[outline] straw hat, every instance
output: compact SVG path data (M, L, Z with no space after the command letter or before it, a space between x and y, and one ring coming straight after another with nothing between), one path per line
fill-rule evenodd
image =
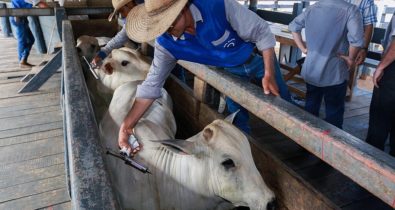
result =
M185 6L189 0L146 0L144 4L141 4L133 8L129 13L127 17L126 26L126 31L129 38L137 42L146 42L154 39L168 30L172 23L175 21L179 14Z
M118 10L133 0L112 0L112 4L114 9L113 14L112 12L108 18L109 21L111 21L113 17L117 14Z

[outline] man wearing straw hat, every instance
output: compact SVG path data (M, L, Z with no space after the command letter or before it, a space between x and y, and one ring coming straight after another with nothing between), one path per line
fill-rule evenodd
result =
M129 39L126 33L125 27L124 23L122 30L118 32L116 36L114 37L103 47L101 49L93 59L92 62L93 65L96 66L105 58L106 58L108 54L110 54L113 49L117 49L123 46ZM121 18L124 20L133 7L137 6L136 5L145 2L142 0L112 0L112 4L114 8L113 14L112 12L107 20L112 21L113 17L117 14L120 14Z
M144 4L136 6L127 16L126 30L129 37L136 42L146 42L156 38L154 58L147 79L137 88L136 99L131 109L121 125L118 142L121 148L125 147L131 149L127 142L127 137L132 133L132 129L155 99L161 97L161 88L177 60L185 60L219 67L246 80L257 79L262 86L265 94L281 95L284 99L292 101L286 85L283 80L274 54L275 38L266 22L254 13L233 0L146 0ZM248 111L232 100L227 99L228 109L231 113L241 109L235 119L235 125L245 132L250 132ZM255 45L264 56L254 53Z

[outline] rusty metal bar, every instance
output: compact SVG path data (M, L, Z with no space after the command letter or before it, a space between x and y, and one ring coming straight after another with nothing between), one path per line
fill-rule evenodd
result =
M9 16L16 16L14 17L23 16L54 16L55 14L54 9L56 8L37 8L25 9L5 8L1 8L0 11L0 17ZM114 9L110 7L93 7L87 8L83 7L81 8L65 8L66 14L69 15L87 15L106 14L111 13Z
M71 196L73 209L120 209L115 195L111 185L109 175L105 168L104 161L102 155L103 152L100 146L99 139L98 129L85 82L75 46L75 42L73 32L70 21L63 21L63 65L64 69L62 73L64 74L64 113L65 117L67 142L68 160L69 164Z
M195 75L229 97L278 130L289 137L297 143L341 172L382 200L391 206L395 208L395 163L394 158L371 146L359 139L332 125L277 97L264 95L261 88L252 84L243 81L224 71L212 69L204 65L183 61L179 61L178 63Z

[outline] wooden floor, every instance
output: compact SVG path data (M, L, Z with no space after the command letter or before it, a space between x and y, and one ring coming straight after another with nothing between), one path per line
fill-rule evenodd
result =
M342 209L349 210L384 210L392 208L368 192L348 178L319 159L305 150L290 139L277 131L269 125L254 116L252 119L252 136L256 139L265 144L265 148L267 148L277 157L293 170L336 205ZM346 103L346 107L344 123L344 130L361 139L365 139L368 127L369 113L369 107L372 94L368 91L357 88L351 101Z
M22 94L16 92L25 84L19 81L29 70L19 69L18 65L15 39L0 37L0 78L0 209L71 209L70 198L67 190L64 159L64 147L62 117L62 112L60 106L60 73L55 74L40 90L32 93ZM35 53L34 48L28 62L39 64L43 57Z

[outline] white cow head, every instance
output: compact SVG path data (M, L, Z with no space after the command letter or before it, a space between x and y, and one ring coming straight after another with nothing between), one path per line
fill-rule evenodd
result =
M76 44L77 51L80 57L85 56L88 61L91 61L96 54L100 49L99 43L97 39L96 38L91 36L83 35L84 36L80 36L77 40L77 46Z
M224 206L230 204L237 207L246 206L252 209L263 210L275 208L274 195L264 182L253 161L249 142L244 134L230 123L222 120L217 120L205 127L203 131L188 140L178 140L162 141L162 144L166 145L172 150L195 156L202 164L205 176L203 178L202 182L207 184L208 189L203 190L208 194L212 194L217 197L221 198L223 202L218 205Z
M112 75L116 73L125 74L131 76L133 75L133 80L144 80L148 71L149 65L142 60L143 59L141 55L138 51L127 48L122 48L120 49L116 49L112 50L111 54L104 60L103 64L99 70L103 72L108 75Z

